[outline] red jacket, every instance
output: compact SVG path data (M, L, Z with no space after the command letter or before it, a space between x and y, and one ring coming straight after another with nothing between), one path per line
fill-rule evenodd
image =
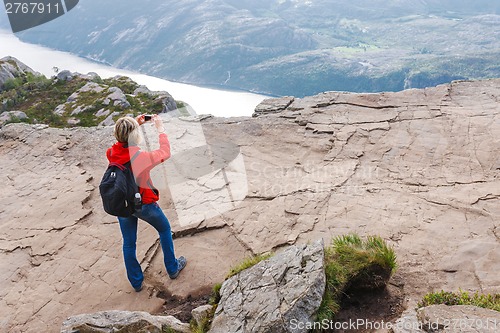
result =
M132 163L132 167L142 198L143 205L153 203L159 200L159 192L153 185L150 175L150 171L157 165L165 161L171 156L170 149L170 144L167 135L162 132L159 137L160 148L151 152L141 151ZM113 146L108 149L106 153L107 158L110 163L114 162L115 163L124 164L130 161L131 157L141 149L137 146L131 146L129 147L127 143L116 142Z

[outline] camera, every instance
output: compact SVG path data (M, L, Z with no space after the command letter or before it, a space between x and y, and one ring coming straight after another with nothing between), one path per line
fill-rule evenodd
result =
M145 115L144 118L145 121L150 121L151 120L153 116L151 115Z

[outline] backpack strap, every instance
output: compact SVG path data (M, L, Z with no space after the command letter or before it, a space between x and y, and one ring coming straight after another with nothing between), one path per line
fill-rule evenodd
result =
M125 163L125 166L130 169L130 170L132 173L133 176L134 174L134 180L135 178L135 177L132 166L132 162L137 158L141 151L139 149L132 157L129 162ZM136 181L137 183L137 180Z
M141 151L140 150L136 152L129 161L123 164L121 164L114 162L109 163L108 167L115 166L119 168L119 169L123 171L127 167L129 166L131 170L131 164L138 156Z
M131 167L132 162L137 158L141 151L139 149L131 158L129 162L125 163L126 166L127 164L131 166L129 167Z

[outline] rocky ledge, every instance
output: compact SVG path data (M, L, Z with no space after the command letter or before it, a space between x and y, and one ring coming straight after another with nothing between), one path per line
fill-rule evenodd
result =
M0 291L0 328L9 332L56 332L68 316L113 309L157 313L164 301L156 296L168 293L181 297L196 296L222 280L229 268L246 256L319 239L329 240L335 236L352 232L362 235L379 234L397 251L404 292L410 308L423 294L433 290L466 290L499 293L500 265L500 83L499 79L473 82L457 82L428 89L376 94L354 94L334 92L279 103L279 110L252 118L222 119L213 118L194 123L173 118L164 122L172 144L173 157L154 173L154 180L163 194L160 202L172 224L177 254L187 256L189 263L179 280L170 281L166 275L156 233L144 223L139 227L138 256L146 275L146 289L136 294L126 280L121 251L121 236L116 220L102 212L97 187L106 166L105 149L112 144L112 127L57 129L37 125L9 124L0 129L0 179L4 186L0 196L0 276L4 282ZM148 148L154 148L155 137L146 131Z

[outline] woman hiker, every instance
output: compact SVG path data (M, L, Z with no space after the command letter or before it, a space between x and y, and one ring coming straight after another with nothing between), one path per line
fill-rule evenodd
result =
M114 129L114 135L117 141L114 145L107 150L106 155L110 163L126 164L139 150L139 154L132 160L132 168L142 199L142 210L129 217L118 217L119 224L123 238L123 252L127 276L134 289L138 292L142 290L144 277L141 267L136 256L136 247L138 219L144 220L151 225L158 231L166 269L170 278L175 280L188 261L182 256L176 259L174 252L174 248L170 224L157 202L159 198L159 192L153 185L150 176L150 172L153 168L166 160L170 157L170 144L161 119L158 115L154 115L151 120L159 134L159 140L160 148L150 152L141 150L137 145L143 140L139 127L146 122L145 115L141 115L136 118L128 117L123 117L117 120Z

